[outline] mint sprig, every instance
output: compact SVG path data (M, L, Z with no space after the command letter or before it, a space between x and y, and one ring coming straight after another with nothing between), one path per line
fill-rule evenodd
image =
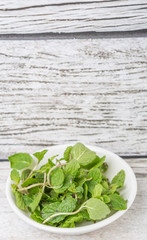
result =
M78 143L73 146L70 146L66 148L62 158L54 160L58 155L58 152L52 157L48 159L44 166L38 167L43 160L48 150L37 152L32 155L25 153L18 153L13 155L8 158L12 169L11 174L11 179L14 184L12 184L12 191L15 197L17 207L24 211L28 211L31 213L30 217L41 224L51 225L57 227L75 227L77 222L88 221L99 221L109 216L115 210L125 210L127 207L127 202L123 198L118 191L124 186L125 178L125 172L122 170L114 176L111 183L104 174L109 166L105 161L108 156L98 157L94 151L92 151L81 143Z

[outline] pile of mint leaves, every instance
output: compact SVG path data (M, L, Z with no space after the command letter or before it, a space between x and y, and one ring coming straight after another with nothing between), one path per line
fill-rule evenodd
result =
M39 223L49 225L56 227L69 228L75 227L77 223L84 221L94 221L104 219L118 210L124 210L127 208L127 204L118 191L120 189L124 186L125 176L124 170L121 170L111 181L103 174L107 171L108 165L105 161L105 155L101 158L97 156L95 152L90 150L81 143L78 143L73 146L67 147L62 158L58 159L58 155L51 157L47 162L39 168L40 164L48 150L37 152L32 155L25 153L18 153L13 155L8 158L12 169L11 174L11 180L15 183L11 184L13 193L15 196L17 207L30 213L30 217Z

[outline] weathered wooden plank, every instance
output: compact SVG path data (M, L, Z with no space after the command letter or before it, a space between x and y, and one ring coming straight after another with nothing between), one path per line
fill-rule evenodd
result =
M6 0L0 3L0 34L11 33L27 33L60 32L82 32L91 31L102 32L137 30L146 29L147 23L147 4L146 0L120 0L116 1L98 0L55 0L57 1L49 0L51 1L45 0L36 1L34 0L28 1L18 0L20 1L12 0Z
M100 240L105 240L109 239L118 240L118 235L120 240L129 239L138 240L138 239L142 240L146 239L147 231L147 221L146 223L147 213L146 201L147 197L147 190L145 186L147 185L147 159L125 159L130 164L134 171L137 177L138 189L137 196L132 206L127 213L115 222L109 225L104 228L97 231L79 236L65 236L52 234L38 230L26 224L26 223L19 219L9 206L4 192L5 190L5 183L8 176L10 170L8 162L0 162L0 193L1 191L0 198L0 220L1 224L0 233L1 239L6 240L17 239L24 240L29 237L32 240L40 239L49 240L47 239L53 240L57 240L57 239L61 240L65 239L66 240L91 240L91 239L95 240L99 239Z
M49 145L56 144L74 143L76 141L81 141L88 144L92 144L100 146L122 154L146 154L147 134L146 135L147 123L147 49L147 42L145 38L139 39L118 39L76 40L32 41L0 41L0 107L0 135L1 159L15 152L24 151L32 152Z

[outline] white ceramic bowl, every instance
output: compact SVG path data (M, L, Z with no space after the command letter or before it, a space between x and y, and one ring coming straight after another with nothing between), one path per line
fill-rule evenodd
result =
M127 205L127 209L122 211L119 211L115 213L111 216L103 220L96 223L91 223L87 222L83 223L77 227L75 228L58 228L41 224L36 222L30 218L28 214L21 210L17 208L17 207L15 203L15 199L11 190L11 183L12 183L10 178L9 176L6 185L6 195L9 203L12 208L17 215L27 223L39 229L50 232L58 234L75 235L83 234L89 232L99 229L113 222L121 216L129 209L133 202L135 198L137 190L137 185L136 178L130 166L121 158L115 154L111 152L101 148L94 146L88 146L90 149L96 152L98 156L103 157L101 156L106 155L106 161L108 164L108 169L105 175L111 180L114 176L119 171L122 169L125 171L126 175L125 183L123 188L121 190L121 194L124 198L128 200ZM46 162L48 158L57 154L59 154L59 157L62 157L63 155L64 150L66 149L67 145L57 145L59 146L54 146L44 149L48 149L48 151L45 156L43 160L41 161L40 165L42 165Z

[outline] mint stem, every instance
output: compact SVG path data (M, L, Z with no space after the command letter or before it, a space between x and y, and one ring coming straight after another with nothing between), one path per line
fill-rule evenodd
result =
M35 183L37 184L33 184L27 187L17 189L19 190L17 191L21 191L19 192L30 189L37 186L44 186L44 183Z
M49 171L47 175L47 182L50 187L53 188L52 184L51 186L50 178L50 174L52 171L58 167L65 166L66 164L67 163L63 163L59 162L58 164L52 167Z
M52 215L43 221L43 225L44 224L53 218L57 216L64 215L74 215L81 211L82 209L83 207L84 209L86 202L87 204L88 199L87 201L83 203L79 209L73 212L68 212L70 213L65 212L61 213L57 213Z

